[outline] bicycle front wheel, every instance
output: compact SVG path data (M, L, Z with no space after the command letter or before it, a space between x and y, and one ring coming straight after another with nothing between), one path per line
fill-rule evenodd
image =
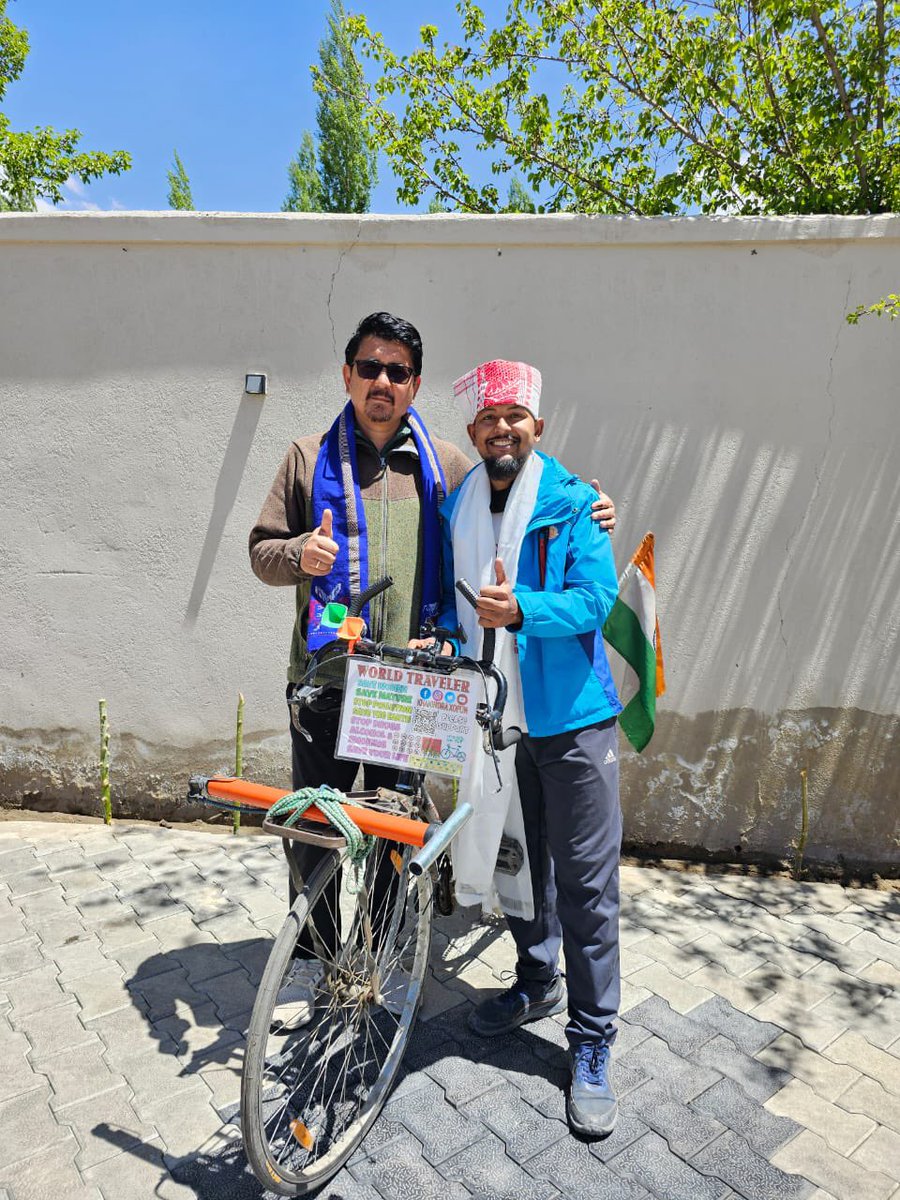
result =
M255 1175L271 1192L299 1197L320 1186L342 1166L375 1121L397 1073L420 1003L431 938L432 883L429 871L413 878L407 869L411 849L380 841L360 868L349 863L345 852L328 854L294 904L276 940L262 978L249 1027L241 1090L241 1124L245 1151ZM272 1020L278 996L297 956L314 959L321 972L307 1024L289 1030Z

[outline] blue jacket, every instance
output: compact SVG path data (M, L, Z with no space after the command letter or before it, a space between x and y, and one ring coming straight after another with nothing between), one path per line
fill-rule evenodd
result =
M531 737L547 736L584 727L618 714L622 709L611 677L601 630L617 596L617 579L609 535L591 518L591 505L596 493L554 459L541 454L544 466L533 513L522 544L514 592L523 616L516 635L527 727ZM442 609L438 624L451 629L458 625L450 520L460 494L459 487L446 500L440 512L443 518ZM543 539L546 549L546 570L542 587L539 544Z

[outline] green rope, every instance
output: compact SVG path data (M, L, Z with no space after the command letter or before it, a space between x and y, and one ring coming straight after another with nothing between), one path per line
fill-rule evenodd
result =
M374 836L365 835L342 808L342 803L346 798L343 793L325 784L315 788L302 788L278 800L269 810L269 820L285 818L280 822L286 827L294 827L310 806L314 805L321 811L328 821L346 840L349 860L356 865L362 863L370 853L377 840Z

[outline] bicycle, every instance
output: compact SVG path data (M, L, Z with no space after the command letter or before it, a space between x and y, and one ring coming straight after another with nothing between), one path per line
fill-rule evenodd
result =
M327 819L316 806L290 826L265 819L263 830L326 847L326 856L307 881L295 879L299 895L274 943L260 983L248 1031L241 1090L241 1124L245 1153L258 1181L281 1196L302 1196L324 1184L346 1162L376 1120L397 1074L419 1010L430 947L433 911L438 896L439 911L447 911L452 892L447 852L451 842L473 811L466 801L459 803L447 820L442 822L427 790L424 770L402 772L395 790L348 793L339 808L362 833L375 839L366 857L357 863L347 836L321 828ZM393 662L450 677L469 670L484 683L484 697L474 711L487 753L495 754L521 737L520 730L501 728L508 683L491 659L493 636L485 636L484 659L439 654L443 630L428 650L393 647L365 638L360 614L366 602L392 583L385 578L352 603L338 640L314 654L308 679L296 687L291 702L296 712L327 701L328 685L314 682L322 664L353 655L374 664ZM322 972L309 1023L290 1030L272 1023L277 995L293 964L298 946L317 960ZM189 798L230 806L265 808L292 794L242 780L192 777ZM497 863L516 861L515 847L506 846ZM477 597L464 580L456 586L471 604ZM493 704L488 699L488 679L496 686Z

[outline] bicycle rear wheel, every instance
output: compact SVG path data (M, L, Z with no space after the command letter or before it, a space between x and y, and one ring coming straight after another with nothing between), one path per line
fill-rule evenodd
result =
M245 1151L256 1177L270 1190L285 1196L301 1196L320 1186L343 1165L377 1117L397 1072L419 1008L431 939L432 883L429 871L415 878L407 870L411 850L379 840L361 869L350 865L345 852L332 851L323 861L292 908L276 940L262 978L249 1027L241 1090L241 1123ZM271 1025L278 991L290 970L297 946L302 942L305 957L311 945L324 973L308 1025L290 1031Z

